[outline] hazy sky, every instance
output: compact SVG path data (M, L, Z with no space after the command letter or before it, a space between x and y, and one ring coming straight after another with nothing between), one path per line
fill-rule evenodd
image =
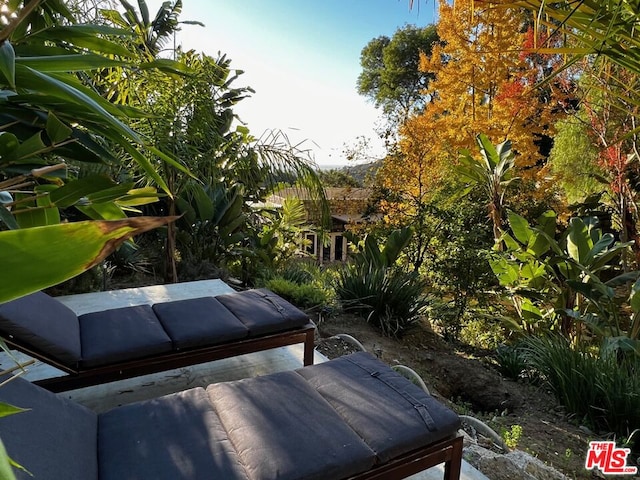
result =
M232 59L232 67L246 71L233 85L249 85L257 91L251 98L244 100L234 109L258 138L267 129L281 129L294 144L306 140L304 146L312 150L317 164L339 164L345 162L342 152L344 143L353 144L359 135L376 139L374 128L380 113L356 91L356 82L360 69L359 59L361 50L371 39L380 35L390 36L400 27L407 23L421 25L432 23L435 9L433 1L420 1L420 9L409 10L408 0L183 0L182 21L195 20L205 23L205 27L184 25L176 40L186 49L194 49L215 56L220 51ZM152 17L162 2L158 0L147 0Z

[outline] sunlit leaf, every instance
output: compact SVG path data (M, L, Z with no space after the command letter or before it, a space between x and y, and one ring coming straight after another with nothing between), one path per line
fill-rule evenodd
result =
M81 71L127 65L126 62L114 60L93 54L70 54L66 55L60 55L21 57L16 59L16 63L43 72L68 72Z
M490 260L490 266L493 272L499 280L500 284L504 286L508 286L512 284L519 278L518 269L508 262L505 258L500 258L496 260Z
M93 192L110 189L116 185L110 178L104 175L90 175L80 179L69 182L63 186L51 192L50 197L52 202L59 207L64 208L72 205L85 196Z
M3 272L11 278L11 282L0 282L0 302L5 302L62 282L85 271L100 262L126 240L136 235L173 221L177 217L137 217L114 221L86 221L0 232L0 263L3 267Z
M169 59L157 59L152 61L143 63L138 66L139 68L144 70L151 69L156 69L171 74L190 75L196 72L188 66L181 62L177 62Z
M522 311L522 317L530 321L533 320L538 320L542 319L543 315L541 310L537 307L528 299L524 299L521 307Z
M133 189L129 190L125 195L117 200L117 204L123 207L128 207L139 206L157 202L159 199L159 195L157 191L154 187L142 187L144 188Z
M21 208L14 213L15 219L21 229L26 229L30 228L56 224L60 222L60 218L58 209L49 205L51 204L44 204L44 199L37 199L37 205L25 207L21 204Z
M581 219L577 218L571 218L567 239L567 251L572 259L580 263L587 255L591 248L589 244L590 239L587 227Z
M28 411L29 409L20 408L10 404L2 402L0 402L0 418L16 414L18 414L22 412Z
M16 65L16 76L20 82L42 90L58 96L62 100L66 100L79 105L87 109L87 111L96 115L116 132L123 137L129 138L134 141L140 143L140 139L136 133L117 119L106 110L105 106L81 91L68 85L59 79L22 65Z
M127 218L127 217L124 211L114 203L95 203L88 206L76 206L74 207L84 214L89 218L93 220L119 220Z
M89 203L103 203L112 202L121 198L129 192L133 186L133 182L128 182L122 184L114 185L111 187L102 189L88 193L86 197Z
M59 25L38 33L31 35L31 40L42 38L47 41L58 40L64 41L89 50L106 54L117 55L124 57L130 57L134 55L124 45L107 40L103 35L113 35L126 36L132 34L128 31L105 26L91 25L77 25Z
M160 188L169 195L172 195L164 179L160 175L148 158L146 157L126 141L122 141L120 144L128 154L130 154L147 175L150 178L155 181Z

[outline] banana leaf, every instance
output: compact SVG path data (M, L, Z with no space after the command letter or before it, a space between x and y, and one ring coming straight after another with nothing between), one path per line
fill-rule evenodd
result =
M86 221L7 231L0 232L0 263L3 273L3 280L0 284L0 302L5 302L60 283L89 269L99 263L125 241L133 236L174 221L178 217L135 217L113 221Z

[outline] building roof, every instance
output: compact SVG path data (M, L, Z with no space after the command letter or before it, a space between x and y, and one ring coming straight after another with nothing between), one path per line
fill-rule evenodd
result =
M326 198L328 201L335 200L359 200L357 201L367 200L371 195L371 190L366 188L342 187L325 187L324 189ZM267 200L274 203L281 203L287 198L297 198L301 200L312 200L308 192L302 189L294 187L287 187L269 196Z
M365 216L358 214L332 214L331 216L333 219L345 224L367 223L380 220L382 216L378 214L373 214Z

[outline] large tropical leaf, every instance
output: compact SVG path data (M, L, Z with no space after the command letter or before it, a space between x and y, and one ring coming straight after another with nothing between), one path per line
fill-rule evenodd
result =
M5 281L0 283L0 302L5 302L32 292L55 285L83 272L100 262L126 240L133 236L173 221L177 217L136 217L114 221L87 221L0 232L0 264L5 275Z
M110 55L117 55L123 57L130 57L135 54L121 44L107 40L104 35L131 35L131 32L98 25L77 25L58 25L44 29L31 35L25 40L32 41L57 42L63 41L76 46L82 49L88 49L92 51Z
M394 264L402 252L409 243L412 237L414 232L413 228L409 226L393 231L389 236L381 252L380 252L386 266L390 266Z
M14 61L17 63L42 72L61 72L86 71L89 69L94 69L127 65L127 62L110 59L99 55L91 54L69 54L65 55L52 55L42 56L20 57Z
M527 220L523 217L514 212L510 211L508 213L508 221L514 235L517 240L524 245L527 246L533 234L533 232Z
M42 2L34 1L6 18L8 22L0 32L0 102L7 102L0 109L0 124L5 125L3 133L15 135L20 144L12 149L11 155L1 155L0 162L7 163L24 162L35 163L42 161L39 156L52 152L65 159L85 162L108 161L121 157L111 151L114 145L124 148L159 187L169 194L167 184L144 152L148 152L186 173L186 168L168 154L152 150L147 142L126 123L125 116L142 117L142 113L134 109L115 105L100 96L97 90L86 83L87 76L73 73L136 66L130 61L137 58L137 50L119 39L135 35L130 25L119 25L115 28L103 25L77 25L71 14L61 2ZM174 74L182 74L188 72L181 63L164 59L144 65L145 69L159 68ZM64 24L57 20L61 16L68 19ZM18 3L10 8L17 8Z
M567 234L567 251L570 257L575 261L579 263L582 263L593 246L591 239L588 233L587 227L582 219L578 218L571 218Z
M13 88L15 88L15 52L11 44L7 41L0 43L0 72L4 77L5 81Z

